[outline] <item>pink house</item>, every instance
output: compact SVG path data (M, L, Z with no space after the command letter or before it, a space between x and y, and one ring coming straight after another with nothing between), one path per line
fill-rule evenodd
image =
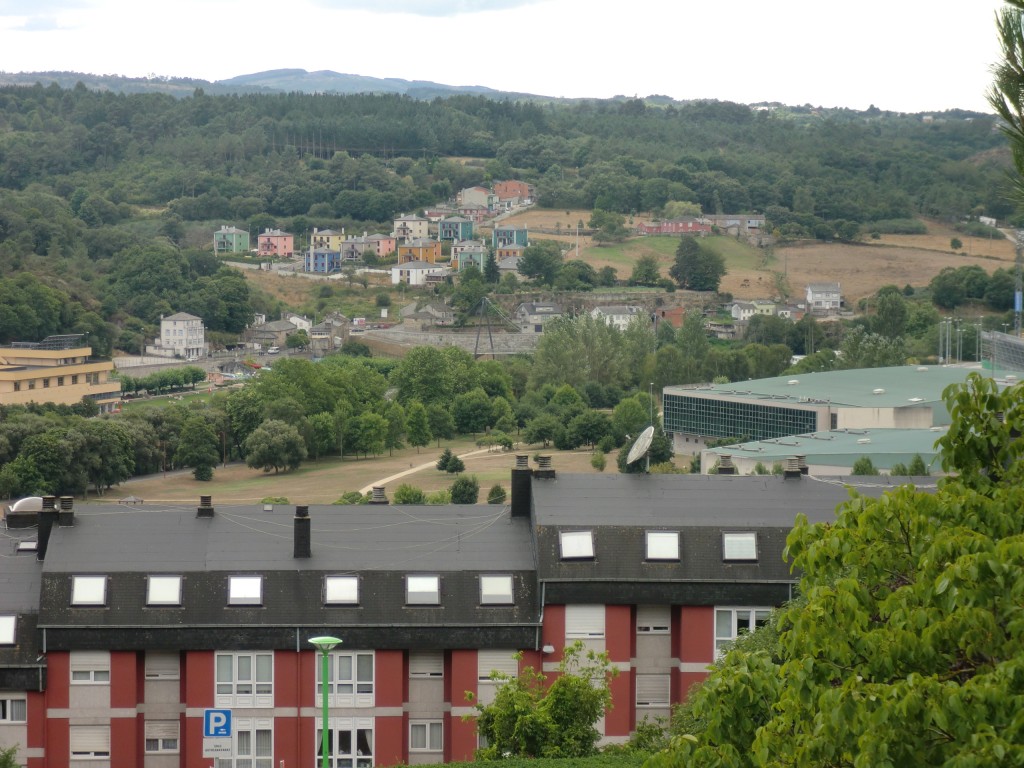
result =
M277 229L272 230L267 229L258 235L258 255L266 257L273 257L292 258L294 254L294 235Z

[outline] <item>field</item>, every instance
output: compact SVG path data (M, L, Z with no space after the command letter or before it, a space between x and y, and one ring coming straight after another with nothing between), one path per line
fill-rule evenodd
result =
M465 457L466 474L476 475L481 488L480 501L485 501L490 486L499 483L509 492L510 472L515 462L515 453L480 450L471 438L446 441L441 449L433 445L418 452L415 448L402 449L391 456L339 460L335 457L322 458L318 463L310 459L294 472L266 473L235 463L215 468L213 481L196 482L188 469L133 479L113 489L98 499L109 502L132 495L148 503L187 504L198 503L199 495L211 495L215 503L234 504L253 504L268 496L284 496L292 503L324 504L333 502L348 491L369 489L372 485L384 485L389 498L399 484L408 483L428 492L448 488L456 476L437 471L434 465L444 446ZM595 471L590 465L591 452L583 449L576 451L539 450L535 445L519 450L532 455L538 452L551 456L555 471L578 473ZM616 453L607 455L607 472L616 472Z

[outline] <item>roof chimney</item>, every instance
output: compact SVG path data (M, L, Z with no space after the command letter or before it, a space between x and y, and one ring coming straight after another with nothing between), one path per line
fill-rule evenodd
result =
M373 486L370 499L368 504L383 505L387 505L389 502L385 494L384 486Z
M537 459L538 468L533 472L534 476L540 479L554 479L556 475L555 470L553 469L551 457L550 455L546 456L538 456Z
M213 518L215 510L212 504L212 496L200 496L200 504L197 510L197 518Z
M311 558L311 521L308 512L308 506L295 506L294 529L294 539L293 558Z
M796 455L797 463L799 470L802 475L809 475L809 468L807 464L805 455Z
M517 454L515 467L511 471L511 517L530 517L532 504L532 473L529 467L529 457L525 454Z
M791 457L787 457L784 468L783 475L784 479L799 479L803 473L802 472L800 466L800 458L796 456Z
M719 459L718 474L723 475L732 475L736 474L736 468L732 460L731 454L720 454Z
M60 508L58 520L59 527L70 527L74 525L74 513L73 508L74 498L71 496L61 496L59 500Z
M42 500L42 509L39 515L39 526L37 538L37 559L41 561L45 559L49 540L53 525L57 522L58 512L55 507L56 496L45 496Z

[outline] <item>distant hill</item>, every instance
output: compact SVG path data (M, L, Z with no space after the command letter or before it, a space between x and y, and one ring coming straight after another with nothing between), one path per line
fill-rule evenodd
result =
M63 88L73 88L80 81L86 88L122 93L160 92L182 97L190 96L198 87L210 95L250 93L285 93L289 92L346 94L367 93L389 93L404 94L421 100L456 94L480 95L492 98L539 99L546 98L529 94L501 91L477 85L455 86L428 81L393 78L379 78L324 70L309 72L303 69L278 69L237 76L229 79L212 82L198 79L155 76L142 78L69 72L0 73L0 85L33 85L37 83L45 86L55 83Z

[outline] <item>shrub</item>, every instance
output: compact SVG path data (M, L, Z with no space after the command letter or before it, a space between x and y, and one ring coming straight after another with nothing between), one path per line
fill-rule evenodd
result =
M479 484L475 476L461 476L450 486L449 490L451 494L451 503L456 504L476 504L479 496Z
M426 495L426 503L429 505L446 505L452 503L451 494L448 489L443 489L438 491L433 492Z
M489 504L504 504L507 497L507 493L501 484L496 484L488 491L487 502Z
M438 460L435 467L440 471L447 471L447 468L454 455L449 448L445 448Z
M288 504L290 500L286 497L282 496L269 496L261 499L261 504Z
M364 503L364 495L357 491L344 492L340 498L333 503L337 505L351 505Z
M393 502L397 504L426 504L426 495L420 488L404 483L396 488L393 494Z
M453 455L447 464L445 471L451 474L456 474L464 471L465 467L464 462L457 456Z
M874 466L870 457L864 456L857 459L854 463L851 471L851 475L860 476L875 476L879 475L879 470Z
M590 463L593 468L599 472L603 472L606 466L606 461L605 454L600 451L596 451L591 455Z

